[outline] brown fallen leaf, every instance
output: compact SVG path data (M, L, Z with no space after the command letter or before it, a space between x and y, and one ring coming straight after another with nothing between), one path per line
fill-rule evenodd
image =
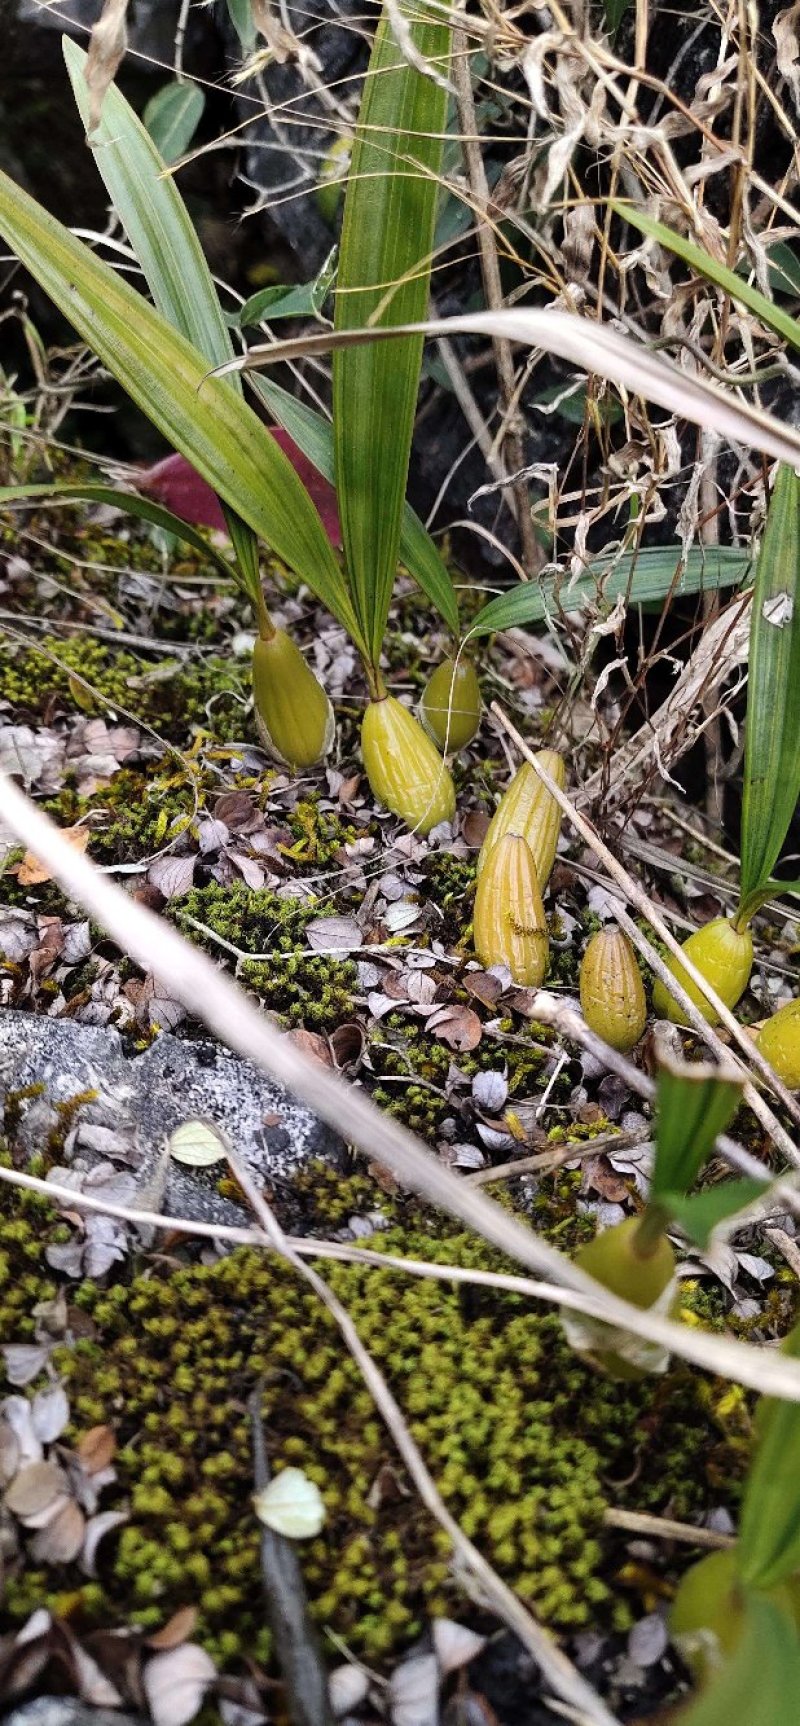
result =
M164 1651L174 1649L189 1639L195 1629L199 1613L195 1606L187 1605L177 1609L159 1631L152 1634L145 1639L146 1645L150 1649Z
M333 1060L327 1039L319 1033L299 1028L287 1033L288 1040L303 1053L323 1065L329 1067L333 1066Z
M17 871L17 878L19 885L26 887L44 884L53 879L52 873L49 868L41 863L34 853L26 851ZM79 852L84 852L87 848L90 836L89 828L76 824L75 826L61 830L61 837Z
M482 1035L482 1026L477 1014L470 1008L456 1005L438 1008L426 1021L426 1030L433 1031L438 1039L458 1052L469 1052L479 1045Z
M90 1429L82 1435L77 1445L77 1455L86 1473L90 1475L104 1471L111 1463L116 1452L117 1444L115 1434L109 1425L101 1424Z

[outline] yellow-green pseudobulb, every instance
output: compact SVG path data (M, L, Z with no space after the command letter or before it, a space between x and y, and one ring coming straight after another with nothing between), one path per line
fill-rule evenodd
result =
M744 1632L746 1599L739 1575L737 1551L734 1547L707 1555L691 1566L682 1578L669 1611L668 1624L671 1637L698 1685L707 1683L735 1651ZM800 1622L800 1581L792 1578L765 1590L764 1595L785 1614L796 1630Z
M613 1049L624 1053L634 1047L644 1032L647 1014L644 986L634 951L626 935L613 924L596 932L589 942L581 962L579 983L581 1007L586 1024Z
M462 656L457 661L448 657L434 670L424 690L421 701L421 719L439 749L446 753L455 753L466 747L479 729L481 710L481 695L479 681L472 661Z
M473 933L476 954L484 966L503 964L509 967L513 981L520 986L539 987L546 974L549 946L546 923L533 855L527 842L520 835L506 834L494 848L479 879L475 896Z
M252 682L256 723L263 746L281 762L295 769L310 767L327 754L333 742L335 731L334 715L329 698L291 637L283 629L276 629L271 638L257 637L253 652Z
M642 1309L654 1308L668 1315L674 1300L675 1256L666 1235L659 1232L648 1242L642 1230L642 1217L633 1217L603 1231L578 1251L574 1262L611 1293ZM598 1369L615 1378L636 1380L651 1372L664 1372L668 1359L666 1351L659 1345L601 1321L566 1311L562 1316L563 1329L572 1346Z
M789 1090L800 1090L800 999L795 999L782 1007L764 1023L758 1035L757 1044L759 1051L770 1064L777 1076Z
M739 930L726 917L720 917L705 925L688 937L681 947L728 1008L734 1008L747 986L753 963L753 940L748 928ZM671 956L666 962L670 971L708 1022L716 1024L718 1017L677 959ZM657 978L653 990L653 1007L656 1014L680 1024L685 1022L683 1011L661 980Z
M505 834L514 833L524 838L531 849L536 869L540 892L544 892L554 863L561 822L561 810L529 762L523 762L497 808L487 831L478 860L477 869L480 876L492 851ZM563 759L555 750L537 751L536 760L562 790L566 782L566 771Z
M387 695L368 704L362 726L362 754L369 782L376 797L411 828L425 835L440 822L452 820L455 812L455 792L451 775L434 745L413 715L395 698Z

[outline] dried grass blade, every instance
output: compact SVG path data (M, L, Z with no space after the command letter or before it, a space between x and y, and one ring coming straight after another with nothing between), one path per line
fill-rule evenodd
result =
M553 354L578 366L583 372L603 376L633 395L655 402L670 413L717 432L730 441L740 443L792 465L800 466L800 432L772 415L703 378L690 376L664 357L649 351L643 344L591 320L559 309L531 310L518 308L453 317L387 329L328 332L299 338L269 347L254 347L234 368L254 369L348 345L375 342L412 333L446 337L458 333L504 337Z

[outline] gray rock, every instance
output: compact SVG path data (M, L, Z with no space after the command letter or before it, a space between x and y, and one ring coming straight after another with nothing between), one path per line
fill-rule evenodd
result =
M241 1221L241 1209L216 1193L221 1165L205 1171L168 1163L164 1190L154 1192L166 1139L182 1122L199 1117L222 1128L233 1150L260 1183L286 1180L318 1157L341 1166L343 1142L319 1119L255 1067L209 1040L185 1041L163 1031L143 1054L127 1056L119 1032L6 1010L0 1013L0 1096L41 1084L45 1092L27 1106L21 1102L17 1139L31 1156L43 1144L36 1128L52 1124L54 1106L93 1090L97 1099L80 1105L79 1125L66 1139L64 1159L81 1171L111 1158L133 1174L140 1202L178 1216L221 1222Z

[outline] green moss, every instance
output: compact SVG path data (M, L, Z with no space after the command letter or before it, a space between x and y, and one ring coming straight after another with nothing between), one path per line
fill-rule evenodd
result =
M264 1379L264 1424L274 1464L303 1466L320 1485L329 1515L324 1532L300 1550L314 1614L368 1659L378 1659L417 1634L429 1612L461 1609L442 1536L404 1481L394 1448L331 1320L294 1275L267 1256L243 1249L208 1267L159 1259L108 1288L85 1281L71 1297L94 1327L93 1334L57 1351L53 1363L70 1395L73 1440L87 1427L109 1419L118 1434L117 1483L103 1498L103 1509L127 1502L131 1519L101 1548L100 1577L91 1583L74 1571L23 1571L10 1581L4 1607L11 1621L69 1597L72 1613L84 1625L133 1621L151 1629L189 1596L199 1604L201 1640L226 1662L263 1641L258 1528L251 1511L252 1457L245 1403L255 1382ZM558 1629L623 1621L628 1608L613 1584L614 1540L602 1531L606 1500L691 1516L706 1510L722 1468L728 1482L742 1463L741 1446L727 1442L710 1386L682 1367L656 1385L620 1386L592 1376L565 1344L556 1316L535 1311L521 1297L409 1278L363 1266L326 1263L322 1268L395 1392L447 1503L476 1542L544 1621ZM0 1327L14 1341L30 1337L32 1305L54 1293L43 1263L41 1219L29 1217L24 1195L15 1195L1 1232ZM505 1268L495 1251L410 1202L376 1195L396 1219L379 1241L390 1252L482 1269ZM329 1227L377 1198L371 1182L323 1173L306 1176L298 1195L311 1225ZM539 1206L557 1235L570 1212L575 1231L575 1175L562 1176Z
M0 682L5 698L15 711L39 716L44 705L55 696L60 696L72 707L108 718L127 713L169 740L188 741L193 727L210 729L210 705L213 701L213 732L221 741L242 735L242 704L247 692L249 669L247 662L208 656L201 661L148 661L87 636L64 639L44 635L38 644L24 649L0 647Z
M238 975L285 1024L330 1030L352 1015L356 970L351 960L315 955L309 948L304 933L310 921L336 911L332 903L315 899L283 898L267 890L253 891L241 883L228 888L212 885L189 892L171 910L180 926L189 915L244 953L269 954L268 958L239 960ZM192 939L219 957L221 948L187 923Z

